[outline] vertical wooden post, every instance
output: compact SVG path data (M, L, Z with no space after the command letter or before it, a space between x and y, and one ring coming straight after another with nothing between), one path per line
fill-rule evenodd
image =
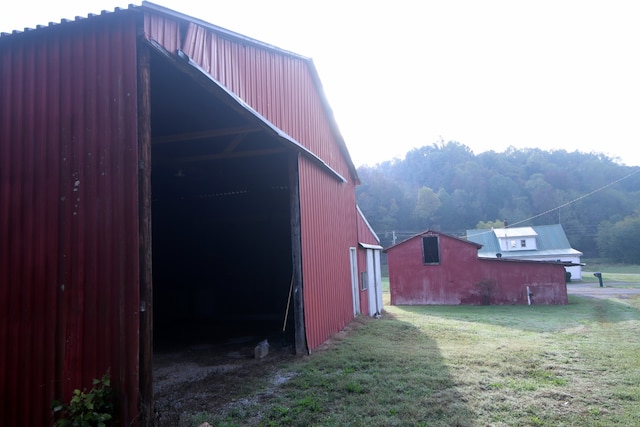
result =
M151 141L150 52L145 43L139 43L138 52L138 136L139 158L139 184L140 282L140 352L139 359L140 425L147 426L152 424L153 412L153 306L152 283L152 230L151 219L152 215L151 206Z
M296 153L289 156L289 182L291 229L292 261L293 265L293 302L295 333L295 350L297 355L308 353L304 317L304 308L302 270L302 254L300 208L299 173L298 167L299 155L300 154Z

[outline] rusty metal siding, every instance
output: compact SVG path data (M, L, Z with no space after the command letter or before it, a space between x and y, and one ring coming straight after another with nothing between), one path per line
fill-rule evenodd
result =
M94 378L101 377L109 368L118 398L116 406L123 424L136 419L138 397L138 295L139 291L136 76L136 34L135 17L129 13L106 18L98 17L0 38L0 277L0 426L46 425L52 422L50 407L54 399L68 400L75 388L90 388Z
M355 192L352 184L340 183L319 169L307 159L300 158L300 203L302 238L303 290L307 343L309 350L313 350L329 338L331 334L337 332L353 319L353 308L350 269L350 247L356 247L357 241L355 222Z

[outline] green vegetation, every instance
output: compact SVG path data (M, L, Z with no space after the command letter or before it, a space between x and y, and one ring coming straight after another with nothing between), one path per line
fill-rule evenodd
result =
M270 377L255 379L249 384L251 391L221 413L197 414L197 422L207 421L213 426L567 426L640 426L640 298L608 300L571 297L569 306L446 306L390 307L381 319L361 317L355 320L350 333L340 336L327 348L282 367L278 375L290 379L276 386Z
M113 401L112 390L110 386L110 375L108 371L102 378L93 380L93 387L90 391L75 389L69 403L54 402L52 408L56 418L54 425L56 427L105 427L111 424L113 409Z
M611 274L636 274L640 275L640 265L628 264L612 264L600 259L584 259L583 257L582 261L586 264L583 270L589 272L599 272Z
M385 247L390 246L394 239L401 241L414 234L430 228L461 237L466 236L466 230L478 227L503 225L505 220L511 225L537 225L561 223L572 246L581 251L588 257L606 257L612 261L640 264L640 168L624 166L601 154L573 152L562 150L546 151L538 149L509 149L501 153L490 151L476 155L460 142L441 142L409 151L404 159L385 162L377 165L360 167L358 171L362 184L357 187L357 202Z

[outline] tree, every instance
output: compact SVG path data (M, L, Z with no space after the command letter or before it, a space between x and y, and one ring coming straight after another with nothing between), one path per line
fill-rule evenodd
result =
M478 229L487 229L500 228L504 228L505 224L503 220L498 220L498 219L494 221L486 221L488 222L481 221L477 224L475 228Z
M430 188L425 186L420 188L418 191L416 204L413 210L412 215L419 225L420 223L424 223L431 219L441 205L441 202L436 193Z
M386 231L410 230L416 232L426 226L454 235L483 224L488 227L495 226L504 219L511 226L518 226L561 223L572 245L589 257L600 257L599 248L612 256L618 247L631 245L626 236L634 234L621 232L620 236L614 233L634 226L628 217L638 217L640 210L640 168L621 165L601 154L574 152L569 153L564 150L518 149L511 147L501 153L490 151L476 155L466 146L458 142L440 142L409 151L404 158L381 163L374 167L359 168L358 172L362 185L357 188L357 202L378 234L383 237ZM606 233L610 236L615 235L615 248L607 244Z
M598 228L598 245L601 255L613 262L625 263L640 264L640 215L634 215L612 224L608 221L603 221Z

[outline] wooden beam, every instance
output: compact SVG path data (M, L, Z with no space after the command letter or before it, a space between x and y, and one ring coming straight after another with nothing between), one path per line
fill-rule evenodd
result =
M228 128L180 134L171 135L152 138L152 144L159 144L175 142L183 142L206 139L239 134L248 134L263 131L260 128L252 126L246 126L242 127Z
M171 163L188 163L212 160L252 157L269 155L287 152L286 148L271 148L273 149L252 150L233 152L224 152L216 154L196 156L191 157L175 158L172 159Z
M140 316L139 335L140 344L139 353L139 378L140 426L148 426L155 425L153 407L153 303L152 262L151 185L151 117L150 72L150 50L144 45L139 45L138 54L138 124L139 138L138 142L139 158L139 240L140 274L139 292Z
M225 147L224 152L227 153L233 152L242 141L246 138L247 134L248 133L241 133L243 134L239 134Z
M303 293L302 256L302 239L299 185L299 171L298 167L299 157L299 153L292 153L289 157L288 165L289 185L290 221L291 233L293 294L292 306L295 331L294 333L295 351L297 355L309 354L306 338L305 320L304 322L305 311Z

